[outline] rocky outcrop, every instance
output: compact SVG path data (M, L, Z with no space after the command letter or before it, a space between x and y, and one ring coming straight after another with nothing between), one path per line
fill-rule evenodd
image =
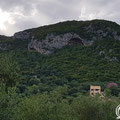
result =
M31 33L27 31L19 32L14 34L13 39L20 40L27 40L31 41L28 45L28 50L31 51L31 50L35 50L41 53L42 54L48 54L52 53L55 49L59 49L67 45L78 44L86 46L88 46L92 45L94 41L100 39L98 40L102 40L105 36L106 37L110 38L111 37L115 39L116 40L120 40L120 37L117 32L111 30L111 28L108 28L108 27L103 30L102 29L96 30L95 29L92 25L88 25L90 26L84 28L86 32L86 34L85 36L89 36L87 34L92 34L90 35L94 34L94 36L90 37L89 37L89 41L87 37L81 38L79 34L73 33L68 33L57 35L52 33L47 35L46 36L44 39L37 39L35 36L31 37L32 35Z
M99 40L105 38L114 38L116 40L120 40L120 35L118 35L118 32L111 28L104 25L105 26L101 26L101 28L98 28L97 25L91 24L89 25L85 27L84 26L84 30L85 30L87 34L91 34L92 35L91 39L94 40Z
M112 62L119 62L119 59L117 57L113 57L105 56L105 59Z
M14 34L13 39L26 40L30 39L31 37L31 33L26 31L22 31L24 32L19 32Z
M83 22L79 22L79 25L76 20L77 25L74 20L74 22L58 23L59 25L55 24L57 25L46 26L41 27L29 30L26 30L22 32L15 33L13 37L13 39L18 40L23 40L23 42L25 41L28 46L28 51L35 50L41 53L42 54L48 54L52 53L55 49L59 49L67 45L79 44L80 45L88 46L92 45L94 41L98 40L109 39L120 40L120 27L116 24L108 21L96 20L94 21L85 22L83 25ZM59 34L59 33L63 33L64 34ZM72 25L70 26L70 23ZM71 28L71 27L72 26L74 27ZM50 28L49 29L49 30L46 29ZM27 46L26 44L25 48ZM99 53L102 54L104 53Z
M49 54L53 52L55 48L56 49L59 49L67 45L75 44L79 44L84 45L85 40L82 39L78 34L74 33L65 33L67 34L55 35L53 34L47 35L45 39L39 40L38 40L33 37L32 38L32 39L28 46L28 50L35 50L41 53L42 54Z
M100 51L99 54L101 57L103 55L106 60L113 62L119 62L119 59L118 58L114 56L112 57L108 55L106 55L108 54L104 52L106 51ZM108 53L110 53L114 50L111 49L109 49Z

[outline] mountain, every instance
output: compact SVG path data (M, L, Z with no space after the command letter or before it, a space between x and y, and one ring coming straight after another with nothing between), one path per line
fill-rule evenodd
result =
M87 46L92 45L94 41L98 40L109 39L120 40L120 26L117 24L113 22L102 20L94 20L90 21L71 21L61 22L53 25L45 26L37 28L27 30L16 33L11 38L3 36L0 37L0 43L3 44L3 48L7 43L13 50L18 44L18 50L22 46L23 46L22 49L24 48L23 47L27 49L28 47L28 50L35 50L43 54L48 54L54 51L54 49L62 48L63 47L68 45L72 43L81 44L81 43L85 46ZM20 47L20 44L23 44L21 45ZM4 41L4 44L3 43ZM23 45L24 44L24 46Z
M56 24L30 29L16 33L13 36L9 37L4 36L0 36L0 60L2 64L0 65L0 69L2 72L5 67L6 68L11 64L10 61L18 64L19 70L16 69L16 66L10 68L13 70L9 71L7 70L5 69L5 75L1 75L5 80L3 80L7 85L15 85L17 80L17 87L19 92L23 93L27 91L27 95L30 91L29 87L35 87L35 92L33 89L33 93L41 92L50 91L59 86L67 85L69 88L69 94L75 96L78 94L84 94L88 92L90 84L101 85L104 90L109 82L115 82L119 84L120 82L120 26L114 22L103 20L93 20L91 21L71 21L61 22ZM19 77L11 78L16 71ZM9 78L9 72L11 73L11 76ZM8 78L4 78L4 77L8 75ZM9 81L6 83L6 79ZM10 72L15 71L13 73Z

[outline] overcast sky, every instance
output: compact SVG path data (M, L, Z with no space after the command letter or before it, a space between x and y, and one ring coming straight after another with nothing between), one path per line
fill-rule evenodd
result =
M67 20L83 20L100 19L105 19L114 21L120 24L120 0L0 0L0 34L8 35L12 35L16 32L22 30L34 27L43 26L41 25L46 25L62 21Z

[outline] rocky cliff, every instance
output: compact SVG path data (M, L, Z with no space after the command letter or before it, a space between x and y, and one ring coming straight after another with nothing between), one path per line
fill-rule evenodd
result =
M95 20L91 21L70 21L54 24L55 25L45 26L41 27L23 31L17 33L16 32L12 38L16 41L22 41L21 44L27 44L27 49L30 51L34 50L39 52L42 54L48 54L52 53L55 49L59 49L65 46L70 45L76 44L80 45L89 46L91 45L97 40L109 39L120 40L120 26L117 24L113 22L102 20ZM7 48L6 44L3 45L0 40L0 49L3 50L7 49ZM19 43L20 42L16 43L19 44Z
M85 42L84 41L78 34L74 33L65 33L67 34L63 34L57 35L51 34L46 36L45 39L39 40L33 37L31 41L28 45L28 50L35 50L41 53L42 54L49 54L55 50L53 49L59 49L63 47L72 44L70 43L75 44L76 41L76 44L85 45Z

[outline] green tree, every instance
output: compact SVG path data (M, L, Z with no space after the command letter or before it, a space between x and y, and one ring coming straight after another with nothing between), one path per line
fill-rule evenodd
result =
M18 75L19 67L17 63L14 59L12 55L10 54L1 54L0 57L0 82L2 82L6 84L6 86L11 86L15 85L15 84L18 79Z
M112 97L113 96L114 96L118 97L119 93L119 89L120 88L116 87L112 86L114 87L110 87Z

